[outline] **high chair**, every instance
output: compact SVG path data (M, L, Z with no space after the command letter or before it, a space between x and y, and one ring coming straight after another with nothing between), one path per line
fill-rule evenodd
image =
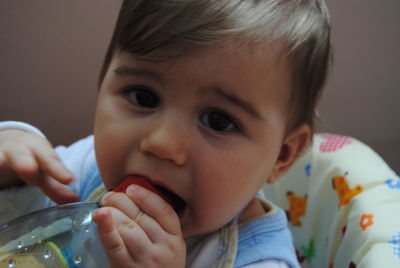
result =
M378 155L369 147L356 139L335 134L316 134L313 143L295 165L276 183L263 187L267 198L286 210L290 228L292 232L297 255L302 267L333 268L400 268L400 179Z

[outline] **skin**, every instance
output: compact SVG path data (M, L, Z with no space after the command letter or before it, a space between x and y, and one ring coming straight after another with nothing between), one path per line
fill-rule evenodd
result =
M240 214L240 223L266 213L254 195L265 182L272 183L282 175L295 161L300 152L307 146L311 131L307 125L301 125L288 133L287 95L289 91L290 74L286 59L280 56L278 48L272 44L243 47L230 41L219 47L198 49L171 62L154 62L139 60L135 55L117 51L104 78L98 97L94 132L96 156L104 184L108 189L112 189L128 175L135 175L144 177L154 184L163 186L181 197L185 202L184 208L177 213L159 196L139 186L131 186L126 193L107 193L101 202L106 206L96 211L93 218L98 224L103 245L113 267L133 267L126 263L134 264L138 267L183 267L185 262L185 251L184 238L213 231L223 226ZM56 171L49 180L55 181L59 184L66 183ZM8 139L0 134L0 152L2 141ZM4 159L8 159L9 153L3 151Z
M51 144L45 139L32 133L14 129L0 131L0 189L25 183L39 187L50 199L59 204L62 204L79 201L79 196L65 188L63 184L68 184L74 180L74 175L64 167L54 150Z

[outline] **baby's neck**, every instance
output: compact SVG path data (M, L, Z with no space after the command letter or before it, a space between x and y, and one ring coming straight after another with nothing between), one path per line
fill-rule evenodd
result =
M257 198L253 198L248 205L244 210L240 217L238 222L239 224L244 223L250 220L254 219L263 215L268 212L269 209L267 210L263 207L261 203Z

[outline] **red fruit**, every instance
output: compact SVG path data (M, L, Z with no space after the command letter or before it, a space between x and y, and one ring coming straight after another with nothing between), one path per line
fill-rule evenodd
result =
M158 195L171 205L172 205L172 201L162 192L147 180L144 178L136 176L129 176L124 180L117 186L112 190L115 192L121 192L125 193L127 188L131 185L133 184L141 186Z

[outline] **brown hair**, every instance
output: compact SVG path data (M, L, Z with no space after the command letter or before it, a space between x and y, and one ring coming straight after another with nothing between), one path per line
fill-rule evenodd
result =
M288 57L292 70L292 81L293 85L289 100L290 114L294 115L289 127L291 129L305 122L313 127L314 115L316 103L324 85L330 65L331 52L329 16L324 0L150 0L124 0L122 4L111 42L108 49L99 78L100 85L109 66L114 52L118 50L133 53L147 60L167 60L185 53L189 49L216 44L233 39L248 44L278 40L282 43L282 53Z

